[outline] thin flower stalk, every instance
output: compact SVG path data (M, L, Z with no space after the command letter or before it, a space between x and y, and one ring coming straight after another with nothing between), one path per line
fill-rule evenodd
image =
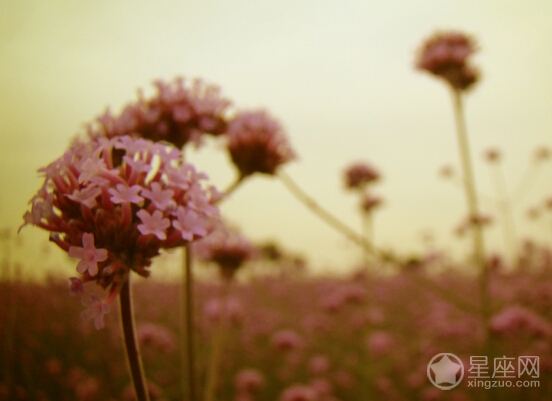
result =
M372 254L384 259L388 259L389 255L377 249L365 238L350 228L321 206L311 197L300 188L291 178L291 177L282 171L279 171L278 176L280 180L289 191L293 195L310 210L325 222L353 242L362 247Z
M495 160L489 159L493 183L496 196L496 206L501 217L502 223L502 230L505 249L506 253L509 254L510 259L513 263L517 250L517 245L516 232L512 209L511 199L510 199L501 167L499 157Z
M136 331L132 309L132 300L129 279L123 284L119 295L120 313L120 318L129 369L130 370L137 401L149 401L149 396L141 358L136 335Z

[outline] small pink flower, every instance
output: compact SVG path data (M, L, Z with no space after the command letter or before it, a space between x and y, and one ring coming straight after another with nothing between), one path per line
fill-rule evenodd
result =
M170 189L163 190L159 182L153 182L151 185L151 191L147 189L142 189L141 194L144 197L152 201L152 202L158 209L163 210L173 207L175 203L173 199L174 191Z
M92 186L93 187L88 187L81 190L76 189L71 195L67 195L68 198L74 201L81 203L89 208L94 208L97 204L96 197L101 194L100 188Z
M123 184L117 184L116 189L112 188L109 188L108 191L112 196L111 201L116 204L123 203L135 203L137 204L144 200L143 198L137 194L143 189L139 185L135 185L128 187Z
M178 207L176 213L177 219L173 220L173 227L181 232L182 238L188 241L193 241L194 236L201 237L205 236L207 232L205 228L202 223L203 221L196 212L192 210L183 208L184 207Z
M95 328L98 330L104 327L104 323L103 318L105 314L109 312L109 305L100 300L99 298L94 295L89 295L91 296L83 298L82 303L89 308L81 313L82 318L87 321L93 319L95 320Z
M81 259L77 266L77 270L79 273L83 273L87 270L91 277L96 275L98 271L98 263L106 260L108 256L108 253L106 249L96 249L94 245L94 235L89 233L83 233L82 240L83 247L78 247L72 246L69 248L68 255L73 258Z
M165 231L171 224L169 219L163 217L163 213L159 210L155 210L152 216L146 210L142 209L137 212L137 216L141 219L142 223L137 226L137 228L141 234L146 235L151 234L155 235L159 239L164 241L167 237Z

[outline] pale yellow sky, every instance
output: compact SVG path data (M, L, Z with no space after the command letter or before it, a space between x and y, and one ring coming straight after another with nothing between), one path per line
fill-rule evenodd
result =
M385 179L376 190L387 202L376 217L376 243L405 252L420 249L420 233L428 228L435 232L438 245L447 249L459 249L451 230L466 212L463 191L437 178L437 172L444 163L459 166L449 96L441 83L412 70L414 53L421 41L436 29L459 29L476 36L482 48L475 61L483 71L483 79L467 100L468 125L480 191L493 194L489 171L481 160L482 151L496 145L504 152L504 170L511 190L521 178L532 152L539 144L551 147L552 61L552 2L544 0L531 2L507 1L339 1L255 0L71 2L7 1L0 1L0 227L18 227L27 202L40 184L34 171L60 155L78 129L110 105L116 110L134 98L137 87L149 88L153 78L171 79L175 76L199 77L221 86L224 94L242 108L264 107L281 120L300 159L285 169L303 188L351 226L360 227L353 196L342 191L341 170L352 161L367 159L381 170ZM223 208L224 213L254 239L275 238L293 250L304 253L317 267L344 269L359 259L360 251L298 204L278 181L259 177L247 182ZM549 163L515 212L518 234L551 241L550 228L524 222L524 210L552 194L552 169ZM232 180L233 172L222 153L209 148L192 157L222 188ZM22 234L25 252L19 255L25 261L47 234L36 228L26 228ZM490 249L503 250L500 232L496 228L489 232Z

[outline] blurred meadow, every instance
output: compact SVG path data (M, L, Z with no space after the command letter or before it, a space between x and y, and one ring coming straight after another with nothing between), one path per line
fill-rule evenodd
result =
M117 117L134 101L164 96L154 81L171 82L178 76L220 87L220 96L231 101L230 114L263 109L280 124L295 158L277 166L281 173L251 174L219 204L221 215L239 235L229 255L217 256L213 240L210 249L194 248L193 329L195 335L197 400L269 400L288 401L549 399L552 390L552 141L552 80L548 79L552 64L552 3L542 0L534 2L418 1L193 1L45 2L0 0L0 353L0 400L137 400L127 368L117 306L111 303L120 289L117 279L102 284L89 265L76 279L77 253L94 250L92 265L114 275L118 265L102 265L104 245L66 242L58 237L49 242L44 230L27 226L18 234L28 203L45 179L36 172L63 154L77 135L86 138L86 127L109 111ZM186 400L191 389L183 377L182 250L166 245L150 267L151 278L136 278L134 288L136 330L151 400ZM452 92L436 78L415 68L422 44L432 33L452 30L465 33L477 44L472 61L481 75L462 96L479 210L468 219L462 160L458 153ZM539 356L538 388L469 389L467 378L450 392L432 386L428 363L434 355L449 352L459 356L467 376L472 356ZM226 134L206 137L202 147L186 146L185 160L209 176L207 183L224 192L242 172L230 152ZM93 321L80 319L83 306L75 295L81 287L98 300ZM372 184L351 185L355 162L362 176L365 164L378 173ZM298 203L284 177L291 179L310 200ZM26 223L43 223L50 218L42 209L42 217L25 217ZM239 261L228 272L228 259L241 252ZM339 223L317 218L328 211ZM480 256L477 249L477 230L482 236ZM169 230L178 231L174 212ZM367 240L376 246L376 254L368 252ZM372 199L361 198L367 186Z

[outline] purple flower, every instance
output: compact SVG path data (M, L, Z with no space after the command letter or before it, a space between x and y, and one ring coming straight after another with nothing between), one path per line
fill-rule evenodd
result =
M142 187L138 185L133 185L129 187L123 184L117 184L116 189L112 188L109 188L108 191L112 196L111 201L116 204L128 202L129 203L135 203L137 204L144 200L138 193L142 190Z
M82 299L82 303L89 308L81 313L81 317L86 321L94 319L95 323L95 328L98 330L104 327L104 323L103 318L105 314L109 312L109 305L100 300L96 295L91 295Z
M163 210L168 209L174 206L176 204L172 198L174 194L174 190L168 189L163 191L161 184L157 182L153 182L151 185L151 190L145 189L141 191L142 196L152 201L152 202L158 209Z
M188 209L188 210L182 207L178 207L176 214L177 219L173 221L173 227L181 232L182 238L186 240L190 241L195 237L193 236L201 237L205 236L207 232L205 228L202 223L202 220L198 214L192 210Z
M137 229L144 235L153 234L161 240L165 240L167 237L165 231L171 224L169 219L163 217L163 213L157 209L151 216L146 210L142 209L137 212L137 216L141 219L143 224L138 224Z
M72 246L69 248L68 255L73 258L81 259L77 266L77 271L80 273L88 272L91 276L95 276L98 272L98 263L106 260L108 256L108 251L105 249L96 249L94 245L94 235L89 233L83 233L82 240L83 247L78 247Z
M90 186L81 190L77 189L70 195L65 195L70 199L77 202L81 203L89 208L94 208L97 204L96 197L102 193L99 187Z

